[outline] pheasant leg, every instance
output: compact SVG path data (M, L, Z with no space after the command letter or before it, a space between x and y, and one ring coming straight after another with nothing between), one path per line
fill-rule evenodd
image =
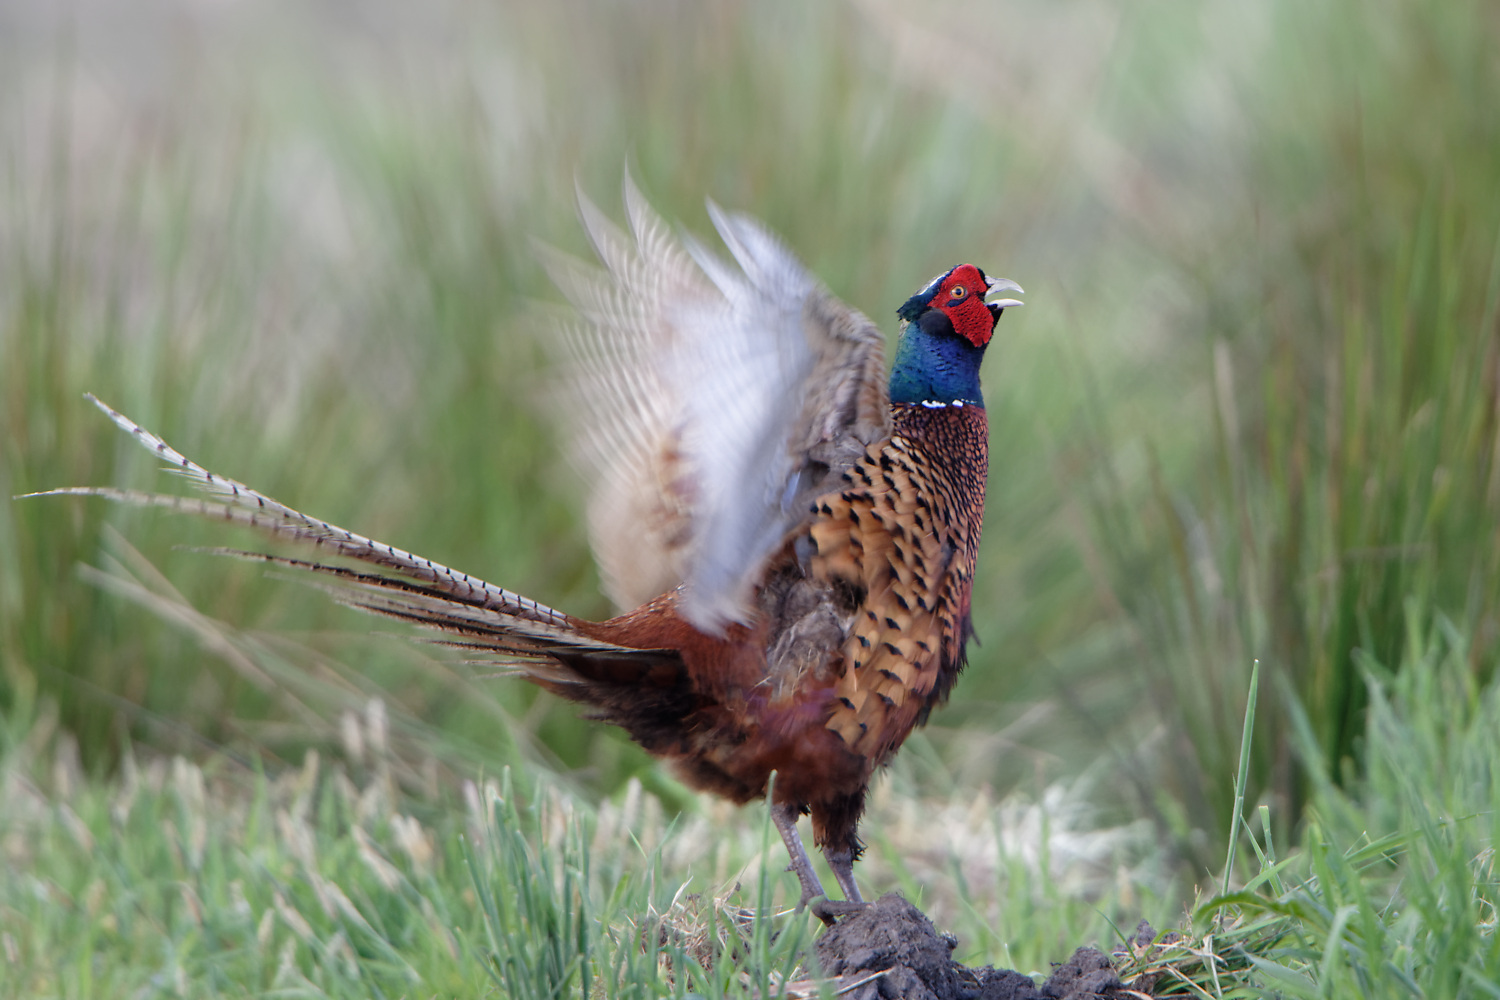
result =
M789 869L796 874L801 886L801 898L798 904L799 910L807 906L809 902L818 897L826 896L825 890L812 867L811 862L799 835L796 825L801 811L793 804L771 804L770 809L771 815L788 851L790 858Z
M839 884L848 903L860 904L864 902L853 875L854 853L848 850L839 851L825 850L825 857Z
M869 906L862 898L853 876L853 851L831 851L825 849L825 856L845 896L845 900L837 901L822 898L812 905L813 912L826 924L832 926L837 918L856 914Z
M791 860L789 869L797 875L802 890L797 909L801 910L810 904L814 914L828 926L832 926L838 917L858 912L868 906L863 901L853 877L853 852L834 852L825 854L847 898L843 901L829 900L821 883L814 870L796 827L801 812L795 805L772 805L769 810L786 846Z

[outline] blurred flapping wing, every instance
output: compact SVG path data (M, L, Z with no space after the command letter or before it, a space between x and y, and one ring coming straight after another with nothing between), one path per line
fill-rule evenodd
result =
M810 501L889 429L882 334L867 318L834 298L771 233L755 220L708 205L711 218L733 259L727 262L697 242L676 239L627 178L624 199L632 233L626 235L580 194L580 211L604 270L558 255L548 256L553 277L583 321L567 331L577 360L575 408L579 454L594 487L588 511L592 542L608 594L622 608L631 608L682 584L680 611L697 627L710 633L747 620L761 565L807 515Z

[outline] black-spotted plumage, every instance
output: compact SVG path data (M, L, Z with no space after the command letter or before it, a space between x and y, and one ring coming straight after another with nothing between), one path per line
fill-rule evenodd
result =
M859 616L844 647L845 671L836 689L838 702L828 724L848 746L871 759L873 767L885 763L911 729L925 720L932 707L945 699L964 663L964 645L970 634L970 593L980 537L987 470L987 419L982 406L926 406L919 404L894 405L894 435L854 467L851 484L820 504L823 514L809 529L817 548L812 571L853 584L861 593Z

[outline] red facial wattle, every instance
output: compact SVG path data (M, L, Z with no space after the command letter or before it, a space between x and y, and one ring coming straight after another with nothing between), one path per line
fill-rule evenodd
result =
M945 314L958 334L977 347L984 347L992 338L995 319L985 303L984 298L988 288L985 278L977 268L971 265L961 265L952 271L932 298L931 305Z

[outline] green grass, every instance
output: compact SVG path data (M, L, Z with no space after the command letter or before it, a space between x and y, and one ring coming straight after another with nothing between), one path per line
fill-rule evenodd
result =
M9 807L0 818L0 944L8 961L4 995L479 995L491 989L507 996L763 996L816 973L804 956L815 922L785 908L797 891L764 812L718 828L664 823L660 804L638 788L600 811L550 781L511 777L449 785L453 795L402 792L407 770L381 708L345 718L345 750L331 761L311 752L301 766L272 776L221 756L204 762L126 755L118 778L102 782L80 772L73 743L46 718L26 728L0 727L0 786ZM1359 779L1336 785L1302 714L1295 711L1312 777L1307 828L1291 850L1277 850L1265 808L1244 826L1235 886L1185 914L1135 896L1143 880L1115 881L1089 899L1038 865L999 807L990 821L1013 832L981 852L948 845L946 863L957 876L998 860L991 885L963 884L956 900L924 897L913 844L876 843L864 877L903 886L960 936L959 960L1010 965L1040 976L1082 943L1114 950L1142 913L1163 933L1123 961L1125 978L1155 973L1158 991L1210 997L1484 997L1500 988L1494 844L1500 807L1500 686L1474 682L1465 641L1451 623L1412 608L1412 644L1398 670L1366 660L1369 739ZM1056 849L1073 833L1059 825L1039 841ZM880 828L900 836L901 825L876 802Z
M1158 760L1160 810L1178 816L1185 850L1209 864L1201 845L1223 837L1228 793L1250 665L1259 658L1276 691L1293 691L1336 781L1357 771L1367 703L1361 656L1400 667L1410 640L1406 601L1442 609L1471 640L1467 655L1477 678L1492 675L1499 567L1493 535L1500 511L1495 475L1497 331L1500 325L1500 132L1488 109L1500 98L1500 73L1491 57L1497 25L1479 6L1460 3L1436 11L1396 2L1367 17L1351 8L1313 14L1283 8L1271 20L1278 40L1275 71L1242 83L1254 97L1256 142L1243 167L1251 181L1231 236L1197 268L1195 295L1176 326L1179 344L1197 358L1199 435L1152 434L1138 450L1119 434L1112 410L1097 408L1091 438L1105 471L1090 490L1110 587L1132 627L1130 655L1175 743ZM1281 698L1263 699L1250 799L1270 801L1284 837L1293 829L1309 787L1289 739L1293 724ZM1195 828L1214 834L1193 847Z
M585 806L545 785L514 786L510 776L464 785L458 799L412 798L399 792L399 773L377 713L348 723L362 734L363 759L324 763L312 752L301 767L270 778L222 757L200 766L179 758L140 761L126 754L119 779L103 785L78 772L74 745L43 723L21 734L6 729L0 780L9 804L0 828L6 864L0 880L0 943L7 961L0 996L227 995L375 996L482 995L492 988L517 997L743 996L777 976L789 979L802 959L810 914L788 914L755 922L743 928L720 913L724 933L689 946L672 931L682 919L681 882L662 877L658 855L623 837L603 844L591 838L599 826ZM771 913L768 871L757 894Z
M1483 997L1500 992L1500 944L1495 917L1500 898L1494 852L1500 808L1500 685L1477 683L1471 670L1469 642L1450 621L1422 613L1413 603L1406 624L1410 643L1396 669L1364 657L1361 666L1368 700L1359 779L1338 784L1305 711L1292 712L1310 777L1309 819L1297 850L1277 860L1267 821L1244 835L1261 862L1241 890L1208 902L1196 915L1201 926L1230 915L1237 923L1235 935L1254 934L1258 947L1241 957L1259 981L1293 997Z

